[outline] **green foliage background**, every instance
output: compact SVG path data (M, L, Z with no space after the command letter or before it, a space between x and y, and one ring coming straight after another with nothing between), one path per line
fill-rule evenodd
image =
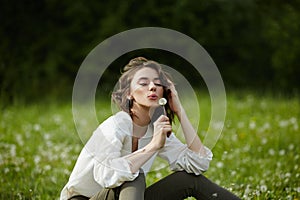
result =
M165 27L179 31L191 37L200 43L208 52L215 61L221 72L227 88L266 88L276 91L280 90L291 93L298 92L300 83L298 79L300 68L298 62L300 55L300 23L299 0L288 1L230 0L219 0L205 1L187 0L175 1L167 0L163 1L151 0L138 1L134 0L122 1L73 1L67 0L63 1L53 0L30 1L2 0L0 8L0 17L1 21L0 32L0 92L2 100L9 101L19 99L32 100L46 95L59 96L70 96L74 79L81 63L89 52L102 41L115 34L133 28L149 26ZM177 59L171 59L165 54L158 54L150 58L158 61L169 60L167 64L178 65ZM110 74L118 74L124 63L120 62L109 68ZM127 61L130 56L142 54L138 51L136 54L125 55ZM107 82L112 81L114 76L106 76ZM186 74L187 78L192 75Z
M213 150L215 157L206 176L244 199L299 199L300 190L299 183L300 172L299 163L299 81L300 69L298 60L300 56L300 1L258 0L175 0L114 1L92 0L88 1L28 0L1 0L0 5L0 135L0 199L49 199L58 198L60 192L67 180L83 145L76 132L72 116L71 96L74 79L83 60L94 47L107 38L128 29L153 26L177 30L195 39L207 50L219 68L226 87L228 101L226 121L222 136ZM186 70L187 62L178 56L167 52L148 49L143 49L125 54L112 63L104 74L98 88L105 96L97 96L97 112L100 122L111 114L109 97L108 95L120 74L120 70L131 57L141 55L173 67L185 76L195 88L203 89L203 81L191 71ZM200 124L199 136L203 139L209 119L209 97L201 94L201 115L204 120ZM151 184L171 172L162 164L160 173L150 173L146 184ZM197 113L192 111L191 120L197 119ZM281 92L290 96L280 96ZM237 91L242 88L245 92Z

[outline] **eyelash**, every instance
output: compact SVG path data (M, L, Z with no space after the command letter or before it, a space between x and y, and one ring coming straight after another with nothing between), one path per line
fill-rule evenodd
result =
M149 84L147 83L140 83L141 86L147 86ZM162 85L158 83L154 83L155 86L162 87Z

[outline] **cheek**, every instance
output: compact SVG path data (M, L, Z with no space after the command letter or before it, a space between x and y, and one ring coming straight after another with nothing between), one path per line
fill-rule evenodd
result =
M135 88L133 88L131 95L132 93L132 95L135 99L138 98L139 98L145 95L145 92L143 88L139 87Z
M159 97L163 97L163 92L164 92L163 88L158 88L157 92Z

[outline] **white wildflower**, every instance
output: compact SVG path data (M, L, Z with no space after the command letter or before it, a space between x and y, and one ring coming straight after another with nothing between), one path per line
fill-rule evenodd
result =
M285 150L283 149L279 151L279 155L282 156L286 155L285 154Z
M262 192L266 192L268 188L267 187L266 185L261 185L260 188L261 193Z
M34 157L34 163L37 164L41 161L41 157L38 155Z
M252 130L254 130L256 127L256 123L253 121L252 120L249 124L249 128Z
M40 131L41 129L41 128L40 124L34 124L33 129L36 131Z
M286 178L290 178L291 177L291 173L287 172L285 175Z
M24 144L24 142L21 134L17 134L16 137L16 142L20 145L18 146L23 146Z
M233 170L232 172L231 170L231 176L235 176L237 173L237 172Z
M223 162L217 162L216 166L218 167L216 168L222 168L224 166Z
M281 120L280 122L279 120L279 127L283 128L287 126L288 126L289 122L290 121L285 120Z
M162 176L163 175L159 172L157 173L156 174L156 178L160 179Z
M8 168L4 168L4 172L5 174L9 172L11 170Z
M45 140L49 140L51 137L51 135L47 133L45 135L44 133L44 138Z
M298 124L294 124L293 127L293 128L296 132L299 128Z
M296 124L297 123L297 119L295 117L291 117L293 118L289 118L291 119L289 120L291 124Z
M271 148L271 150L270 148L268 152L271 156L275 155L275 150Z
M11 157L15 157L16 155L16 145L12 144L11 146L10 144L10 153Z
M293 150L294 148L294 144L291 144L288 146L289 150Z
M268 142L267 138L262 138L261 142L263 145L267 143Z
M51 170L51 166L49 165L45 165L44 168L45 171L47 171Z

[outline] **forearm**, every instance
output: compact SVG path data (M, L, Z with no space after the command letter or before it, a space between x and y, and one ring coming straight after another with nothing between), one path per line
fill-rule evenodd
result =
M185 110L182 108L177 114L177 116L180 122L184 135L188 148L193 151L201 154L205 154L206 153L203 145L197 133L191 123L186 114Z
M126 156L125 155L125 159L129 160L131 172L134 173L138 172L141 167L158 151L153 147L150 143L143 148L130 154Z

